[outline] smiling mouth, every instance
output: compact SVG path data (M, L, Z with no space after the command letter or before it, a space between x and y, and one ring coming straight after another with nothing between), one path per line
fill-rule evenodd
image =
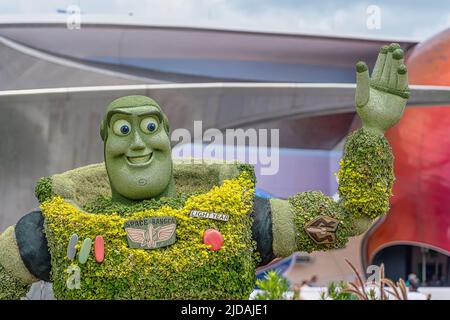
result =
M151 161L153 156L153 152L152 152L148 154L147 155L131 157L128 156L126 157L127 161L130 165L137 166L147 165Z

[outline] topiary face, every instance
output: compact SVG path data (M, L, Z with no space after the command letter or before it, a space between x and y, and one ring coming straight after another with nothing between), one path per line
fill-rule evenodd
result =
M109 106L104 120L101 125L101 134L104 141L104 153L106 168L110 182L113 198L121 200L125 199L140 200L154 198L166 193L172 180L172 169L171 148L166 117L162 113L160 107L151 99L141 96L130 96L117 99Z

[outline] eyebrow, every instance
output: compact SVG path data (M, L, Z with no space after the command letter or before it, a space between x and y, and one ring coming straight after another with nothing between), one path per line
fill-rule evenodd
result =
M161 112L158 110L147 111L139 113L133 112L128 112L125 110L119 110L115 109L117 110L111 110L107 115L107 122L108 126L110 125L110 121L113 115L117 114L132 115L136 115L140 117L145 116L156 116L161 123L163 118Z

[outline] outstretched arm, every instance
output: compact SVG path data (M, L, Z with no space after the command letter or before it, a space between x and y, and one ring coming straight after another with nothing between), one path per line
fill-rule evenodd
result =
M344 247L349 237L362 233L370 226L372 219L385 214L389 208L389 200L394 179L393 170L393 157L389 143L384 136L384 132L399 121L403 113L409 93L406 67L403 62L403 52L398 44L392 44L381 49L370 80L367 65L363 62L358 62L356 66L357 87L355 97L356 110L362 121L362 127L347 137L338 175L339 202L337 202L317 191L299 193L287 200L270 199L270 210L272 222L273 246L274 255L280 257L286 256L296 251L307 251L326 250Z
M407 69L403 61L403 51L397 43L389 46L382 46L370 80L367 65L363 62L358 62L356 66L357 87L355 97L356 110L362 121L362 128L351 134L347 139L344 150L344 156L340 163L340 169L338 174L339 192L341 204L346 211L353 219L366 218L372 219L385 214L389 208L389 200L394 179L393 170L393 157L389 143L384 136L384 132L399 121L403 113L409 93L407 75Z

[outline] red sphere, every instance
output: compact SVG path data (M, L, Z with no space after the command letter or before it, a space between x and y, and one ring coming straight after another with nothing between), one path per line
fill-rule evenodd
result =
M394 167L396 178L394 185L390 211L386 219L369 233L366 243L366 253L369 265L376 253L386 246L401 244L417 244L449 253L450 248L450 109L447 105L434 107L419 107L406 109L405 113L399 124L395 126L387 132L387 137L392 146L395 157ZM433 37L417 46L409 54L407 61L409 73L410 84L450 86L450 28Z
M216 251L220 249L223 245L224 243L224 239L222 235L218 230L213 229L209 229L204 232L203 239L204 244L209 245L210 245L210 250L212 251Z

